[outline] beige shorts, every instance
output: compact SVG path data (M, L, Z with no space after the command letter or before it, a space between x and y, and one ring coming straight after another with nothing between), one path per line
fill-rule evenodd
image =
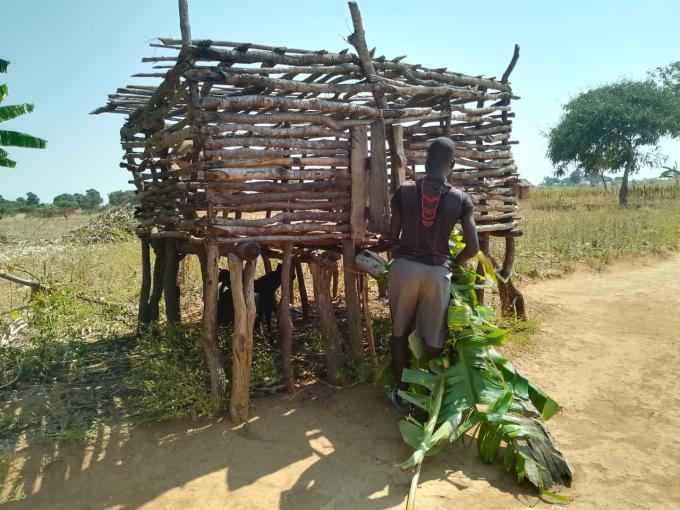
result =
M451 276L450 270L442 266L432 266L402 258L396 258L391 265L388 282L388 295L392 321L392 335L397 336L408 336L414 329L419 337L424 338L427 345L437 349L443 347L447 336L446 314L449 301Z

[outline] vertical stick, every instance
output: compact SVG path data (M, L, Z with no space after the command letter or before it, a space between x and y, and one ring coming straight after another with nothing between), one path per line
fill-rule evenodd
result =
M489 236L486 232L479 235L479 239L480 251L485 255L489 256ZM479 304L484 304L485 293L485 289L481 288L479 289L475 289L475 291ZM481 262L478 262L476 270L477 274L481 275L483 270ZM477 282L480 284L483 283L481 279L478 278Z
M216 414L225 409L227 380L217 340L217 317L218 295L218 271L219 251L217 245L210 243L206 245L206 256L200 256L203 280L203 330L202 341L210 374L212 395L214 402L214 409Z
M365 126L352 127L351 136L351 216L350 220L352 239L359 241L363 240L366 230L367 187L366 170L366 159L368 156L368 147L367 130Z
M152 287L149 303L148 316L150 322L157 321L159 317L159 305L163 290L163 278L165 262L165 253L164 244L158 240L150 242L155 252L155 257L153 274Z
M144 325L149 323L149 301L151 285L150 249L150 240L147 238L141 238L142 274L142 278L139 301L138 314L138 319L139 325Z
M370 169L368 183L369 202L368 225L369 230L376 233L386 235L389 229L389 201L387 171L386 152L385 144L386 140L386 136L384 119L377 119L371 123Z
M253 340L253 330L255 315L255 304L253 283L254 277L255 262L251 260L247 262L244 269L242 260L234 253L228 255L228 261L234 310L234 328L232 338L232 385L229 409L230 419L236 423L241 423L247 420L249 411L250 386Z
M343 239L343 266L345 293L345 297L349 335L349 342L352 355L356 363L360 365L364 363L364 359L361 322L361 311L359 303L359 295L357 287L356 272L354 267L355 249L354 243L348 236Z
M403 143L404 128L400 125L393 125L391 134L392 142L391 147L395 148L391 152L391 192L394 193L399 186L405 181L405 176L406 158Z
M314 294L318 319L317 325L325 346L326 354L327 377L332 384L340 383L342 379L342 371L343 361L341 336L337 326L330 295L330 280L332 268L318 262L310 262L308 265L313 278Z
M191 45L191 31L189 19L188 6L188 0L179 0L179 16L181 35L183 45L187 46Z
M308 295L306 287L306 283L304 279L304 274L302 265L301 261L297 259L294 264L296 276L298 283L298 287L300 294L303 316L303 320L307 323L309 320L309 302Z
M369 304L369 293L368 278L366 274L360 274L359 277L361 284L361 289L363 310L369 354L374 371L377 370L377 356L375 348L373 327Z
M179 263L176 240L172 239L166 239L164 243L165 247L165 258L163 284L163 291L165 299L165 310L168 323L175 324L180 322L180 313L179 290L177 279L178 277Z
M331 295L333 299L337 298L338 293L339 281L339 271L336 266L335 270L333 270L331 274L332 286L332 291Z
M292 348L292 322L290 314L290 287L288 283L291 277L292 243L288 242L284 244L281 277L282 284L281 289L281 298L277 314L278 326L284 378L287 390L289 394L295 393L295 379L291 360Z

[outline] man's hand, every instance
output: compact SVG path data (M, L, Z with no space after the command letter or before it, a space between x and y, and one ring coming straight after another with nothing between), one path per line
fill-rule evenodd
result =
M462 234L465 247L456 257L456 263L461 265L475 256L479 251L479 244L477 230L474 220L474 214L470 213L467 217L461 219Z

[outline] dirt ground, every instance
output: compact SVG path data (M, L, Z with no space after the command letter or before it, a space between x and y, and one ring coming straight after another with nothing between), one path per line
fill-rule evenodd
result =
M22 502L8 504L6 508L93 509L216 509L249 508L314 509L383 509L403 507L411 476L394 467L410 453L398 434L397 417L376 388L365 386L339 391L312 385L291 400L281 396L255 399L253 418L245 427L234 428L225 420L158 424L132 429L124 425L107 430L90 446L33 444L18 452L26 497ZM568 278L539 282L525 289L528 303L543 320L536 351L512 359L561 403L564 411L549 424L575 471L573 487L562 491L572 497L571 509L680 509L680 392L677 385L677 368L680 364L680 254L664 260L650 263L620 264L601 273L578 273ZM457 508L480 509L548 508L528 486L518 486L499 464L484 466L473 450L454 445L436 458L425 461L417 503L419 509Z

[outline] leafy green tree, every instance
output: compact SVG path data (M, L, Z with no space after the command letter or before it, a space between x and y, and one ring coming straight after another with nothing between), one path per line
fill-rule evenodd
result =
M85 209L94 209L98 207L103 203L103 199L98 191L94 189L88 189L82 201L82 207Z
M75 209L79 207L78 202L74 199L73 195L64 193L56 196L53 200L53 205L59 208L70 209Z
M47 141L30 135L18 132L5 130L0 129L0 167L15 168L16 162L8 158L8 152L1 147L10 146L28 148L45 148ZM24 104L0 106L0 122L5 122L25 114L32 112L34 108L33 104L24 103ZM3 83L0 87L0 104L4 99L8 94L8 88ZM0 59L0 73L6 73L9 62L5 60Z
M131 190L125 191L115 191L108 194L109 205L116 206L127 203L132 203L135 199L135 192Z
M18 197L15 201L17 204L22 205L26 205L26 198L22 197Z
M625 81L596 88L579 95L563 106L564 112L558 124L548 132L549 141L547 155L557 167L555 175L564 175L569 165L574 165L588 175L600 175L606 172L614 174L623 171L619 195L619 205L627 206L629 177L643 166L657 166L663 158L658 149L658 142L666 135L677 136L680 132L680 120L677 102L669 101L667 92L652 80L638 82Z
M36 206L40 205L40 200L38 196L34 193L32 192L28 192L26 196L26 201L27 205Z

